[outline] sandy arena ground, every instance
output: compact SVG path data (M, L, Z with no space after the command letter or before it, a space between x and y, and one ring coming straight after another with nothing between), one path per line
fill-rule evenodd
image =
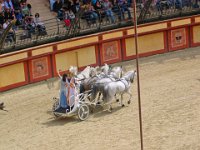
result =
M48 84L44 81L39 83L26 86L5 92L0 94L0 101L4 101L8 112L0 111L0 150L82 150L140 150L140 144L137 94L137 81L132 86L132 90L134 97L132 103L123 108L119 107L118 104L114 104L114 109L112 113L105 112L100 108L85 121L81 122L76 117L60 119L56 119L51 115L52 97L57 96L59 92L57 88L58 84L57 80L50 80L48 82L52 81L52 85ZM200 48L189 49L141 59L140 64L141 97L142 103L143 126L144 138L144 150L200 150ZM135 68L135 60L123 63L124 67L128 70Z

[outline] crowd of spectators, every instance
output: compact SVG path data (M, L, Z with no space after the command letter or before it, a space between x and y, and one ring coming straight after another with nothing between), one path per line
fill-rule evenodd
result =
M72 22L73 22L76 17L77 13L80 9L84 9L84 14L82 15L82 19L85 19L89 25L96 22L97 20L101 22L103 18L106 18L109 22L114 23L118 20L119 21L126 19L125 17L126 15L128 20L132 18L131 14L131 10L132 0L50 0L51 8L51 10L57 13L57 16L59 20L64 20L64 21L68 27ZM163 10L172 9L177 9L181 10L184 7L188 7L199 8L198 4L199 0L152 0L152 2L151 9L153 6L153 11L157 11L163 13ZM141 9L142 9L147 1L148 0L136 0L137 6Z
M106 18L110 23L114 23L118 20L116 19L122 20L126 19L125 17L125 13L127 13L127 19L131 19L131 13L130 8L131 4L131 0L111 0L113 1L107 0L81 0L83 1L77 0L54 0L56 1L51 0L51 7L52 11L56 12L59 20L63 20L65 22L66 26L69 26L75 19L77 15L77 12L81 9L83 10L82 19L84 19L87 21L88 25L95 23L97 20L102 21L103 18Z
M19 28L23 30L24 30L24 34L19 38L30 38L32 33L34 33L36 27L41 28L43 28L42 22L41 22L39 17L39 13L36 13L33 17L31 11L32 7L31 4L27 3L27 0L0 0L0 29L1 33L0 34L4 33L3 32L12 21L13 24L12 28L9 32L7 40L11 42L13 42L14 38L14 34L13 32L18 30Z
M188 7L199 8L198 1L200 0L157 0L156 2L155 0L155 5L158 11L162 12L164 9L168 9L173 8L180 10L184 7Z
M82 10L81 18L87 21L88 26L97 22L101 22L104 20L108 21L111 23L115 23L119 21L128 20L132 19L131 10L132 4L132 0L50 0L51 10L57 14L57 19L60 21L64 21L66 26L68 27L76 20L79 10ZM25 0L0 0L0 36L5 28L6 29L9 24L13 21L14 25L12 29L9 33L8 36L11 42L13 41L13 31L16 31L21 28L24 32L20 37L20 39L30 38L34 34L39 33L39 35L46 35L47 33L44 25L41 21L39 12L33 15L31 9L32 11L32 6ZM181 10L184 7L188 7L199 8L198 4L199 0L152 0L153 11L163 12L163 10L173 8ZM140 9L142 9L147 1L148 0L136 0L137 6L140 6Z

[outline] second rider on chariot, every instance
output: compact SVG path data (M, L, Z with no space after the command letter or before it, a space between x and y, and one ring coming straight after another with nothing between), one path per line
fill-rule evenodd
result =
M58 72L58 74L60 78L60 85L61 83L60 90L60 96L59 107L53 112L64 113L69 112L72 108L74 104L75 100L75 85L76 81L75 80L76 70L74 68L70 68L69 70L69 74L63 74L61 77L60 73L60 69Z

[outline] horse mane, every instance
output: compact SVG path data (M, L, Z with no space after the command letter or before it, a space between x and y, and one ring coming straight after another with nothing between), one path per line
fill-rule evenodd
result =
M89 78L89 75L91 67L89 66L87 66L84 70L80 72L77 76L79 79Z
M132 71L128 71L122 78L123 78L127 80L131 79L130 78L130 76L129 78L130 74L133 74L133 79L136 73L136 70L130 70Z
M104 71L106 71L108 75L110 68L110 66L105 63L104 66L101 67L101 71L105 73Z
M75 75L77 75L78 70L76 66L70 66L69 71L70 72L74 74Z

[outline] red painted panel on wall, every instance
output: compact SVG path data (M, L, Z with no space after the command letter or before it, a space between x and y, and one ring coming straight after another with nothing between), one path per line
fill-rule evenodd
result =
M121 53L120 48L121 50L120 41L118 40L116 41L114 41L103 43L102 44L100 47L101 62L102 66L104 63L113 63L121 61Z
M179 28L181 29L176 29L169 31L169 42L170 42L169 46L169 50L174 51L172 50L177 50L185 48L189 47L188 46L188 32L187 28Z
M51 77L52 77L50 61L50 56L44 56L46 57L37 58L29 61L30 77L30 81L32 82L39 81L50 78Z

